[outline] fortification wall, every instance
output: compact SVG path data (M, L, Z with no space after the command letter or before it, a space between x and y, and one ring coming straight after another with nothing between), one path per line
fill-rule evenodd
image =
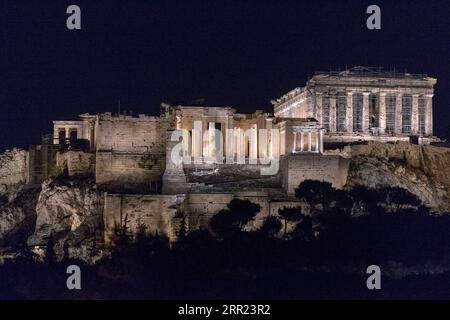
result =
M281 162L282 184L284 189L289 194L294 194L296 189L303 180L316 180L329 182L336 188L342 188L345 184L347 179L349 163L349 160L337 155L304 154L303 154L286 156Z
M128 193L152 193L159 192L161 188L161 181L165 168L165 154L159 154L149 153L141 154L108 152L97 152L96 157L96 183L100 185L103 189L113 192Z
M265 218L269 215L270 209L268 194L266 192L244 191L239 192L219 193L192 193L187 195L187 204L186 209L188 213L188 224L190 230L201 228L205 229L208 228L209 220L222 209L226 209L228 204L234 199L248 200L261 206L261 210L256 216L254 221L250 222L247 226L247 230L254 230L259 228L262 224Z
M56 162L58 166L66 166L68 171L69 176L72 176L76 174L93 173L95 172L95 163L96 161L94 153L88 153L81 151L67 151L62 153L58 152L56 156Z
M167 127L167 123L164 118L141 115L137 118L129 116L111 116L107 113L100 116L96 133L97 151L109 151L143 153L147 152L154 153L165 153L165 135Z
M275 175L261 175L261 168L268 168L268 165L254 164L192 164L186 165L185 163L184 168L189 183L201 183L230 188L232 187L237 188L281 188L281 175L278 171Z
M245 229L250 232L259 229L268 215L278 215L281 208L286 207L302 207L306 204L296 201L282 201L270 202L267 192L243 191L244 192L226 193L192 193L185 195L155 195L105 194L103 219L105 228L105 243L110 244L118 228L126 226L127 231L132 235L136 235L141 225L145 226L147 233L165 235L172 241L175 241L183 219L186 219L187 230L209 229L210 219L222 209L226 209L228 204L234 199L246 199L261 206L260 212L256 215L255 220L248 223Z
M145 226L146 232L153 235L157 233L167 235L171 241L175 241L180 220L184 211L184 196L174 195L131 195L109 194L105 193L104 212L105 242L110 244L113 239L115 232L119 227L126 227L126 230L132 234L137 234L141 225Z

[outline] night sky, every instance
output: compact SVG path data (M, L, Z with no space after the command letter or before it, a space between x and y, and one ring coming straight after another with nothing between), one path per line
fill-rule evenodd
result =
M355 65L378 66L416 73L424 73L438 78L434 101L435 135L450 137L450 114L448 110L450 99L450 1L377 1L345 0L323 1L203 1L111 1L40 1L0 0L0 148L25 147L31 143L39 143L41 134L51 132L52 120L76 119L76 115L87 112L94 113L117 110L119 96L122 110L158 115L161 101L178 102L204 98L207 105L230 105L242 112L251 112L258 108L272 111L270 100L280 96L294 87L303 86L312 72L341 69ZM81 31L69 31L66 27L66 7L74 3L81 7L82 27ZM371 4L380 5L382 15L382 30L369 31L366 27L366 7Z

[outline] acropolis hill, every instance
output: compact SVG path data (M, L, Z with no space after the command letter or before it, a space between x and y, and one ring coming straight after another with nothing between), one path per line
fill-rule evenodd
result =
M116 227L125 225L134 233L143 224L149 233L165 234L174 242L181 220L186 221L189 230L208 227L208 220L233 199L247 199L262 206L257 218L248 225L248 229L257 228L267 215L277 215L280 208L306 205L294 197L294 190L305 179L331 182L335 188L351 188L357 184L373 188L399 186L412 192L437 213L450 209L450 149L438 146L440 140L433 135L433 96L436 79L423 75L389 72L377 69L357 67L341 72L316 72L304 86L296 88L272 101L274 114L257 110L251 114L238 113L234 108L199 105L177 105L162 103L159 117L142 114L135 117L127 113L82 114L74 121L53 121L53 134L44 136L40 145L31 145L28 151L11 150L1 156L0 166L3 201L1 209L0 239L6 244L13 239L21 224L33 228L27 244L36 248L44 246L49 234L60 235L57 243L62 251L65 241L72 241L72 255L83 255L83 236L93 233L108 245ZM183 163L175 163L172 158L176 147ZM277 169L269 175L261 173L271 167ZM174 132L180 134L173 140Z

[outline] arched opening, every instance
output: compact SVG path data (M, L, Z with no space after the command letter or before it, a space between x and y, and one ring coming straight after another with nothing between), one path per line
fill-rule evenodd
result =
M323 97L322 102L322 125L324 129L328 132L330 131L330 98L328 97Z

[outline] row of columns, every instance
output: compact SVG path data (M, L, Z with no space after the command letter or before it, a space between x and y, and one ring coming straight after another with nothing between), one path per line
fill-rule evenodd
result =
M70 138L71 132L76 132L77 134L77 140L80 136L81 134L80 130L83 128L78 127L80 126L74 127L70 125L66 125L64 126L54 126L53 139L53 144L58 144L60 143L59 138L60 140L60 132L64 131L64 135L67 142Z
M386 133L386 96L389 92L382 92L378 94L378 117L379 133L382 134ZM412 94L412 101L411 124L411 134L419 134L419 94ZM396 98L395 109L395 129L394 133L401 134L403 131L402 120L403 98L403 94L395 94ZM425 135L432 135L433 128L432 119L432 99L433 95L429 94L424 96L426 100L425 111ZM353 132L353 92L348 92L346 98L346 132ZM368 133L370 129L369 92L363 92L363 123L362 121L363 132ZM330 103L329 120L330 132L337 132L337 120L336 116L337 100L337 96L329 96ZM316 112L317 118L321 124L322 123L323 113L323 93L316 93Z
M314 145L314 149L313 146L312 139L313 129L295 129L294 132L293 144L292 153L307 152L323 153L323 129L314 130L315 138ZM305 149L305 140L307 142L307 146ZM298 139L300 139L300 142L298 146Z
M274 147L274 139L271 135L272 124L270 119L270 125L267 129L267 134L264 136L259 136L260 134L256 124L252 124L250 130L246 131L240 128L234 128L234 130L226 130L222 122L220 128L216 128L216 122L204 122L194 121L194 130L188 131L183 131L183 156L188 157L217 159L221 151L223 156L229 159L243 159L247 156L251 159L256 159L259 157L276 156L278 141ZM219 136L217 130L221 132ZM231 143L226 142L231 141Z

